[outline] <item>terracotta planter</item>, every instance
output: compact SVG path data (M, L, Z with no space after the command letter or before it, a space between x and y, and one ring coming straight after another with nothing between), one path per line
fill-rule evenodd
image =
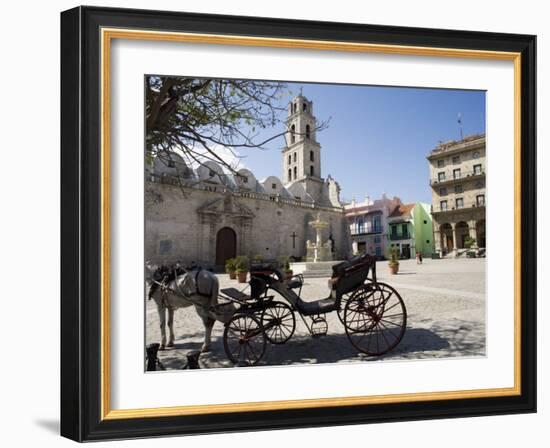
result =
M237 272L238 283L246 283L247 275L249 273L245 272Z
M394 264L396 265L389 265L390 274L395 275L398 273L399 268L399 264Z
M237 275L235 271L231 271L230 273L229 271L229 278L233 280L235 280L237 277Z

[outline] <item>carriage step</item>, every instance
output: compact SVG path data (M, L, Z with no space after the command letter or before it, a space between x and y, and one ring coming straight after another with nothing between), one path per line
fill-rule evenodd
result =
M324 316L320 315L316 317L312 318L311 328L310 332L312 337L316 338L321 337L326 335L328 331L328 325L326 320Z
M327 332L321 333L313 333L313 331L311 335L313 339L314 338L320 338L327 335Z

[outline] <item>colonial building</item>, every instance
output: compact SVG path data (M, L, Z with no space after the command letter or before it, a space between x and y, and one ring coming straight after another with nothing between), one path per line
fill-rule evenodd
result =
M432 212L434 231L435 250L442 255L450 254L459 255L466 246L467 237L474 239L477 246L481 248L485 248L486 165L485 134L469 136L459 141L453 141L442 143L432 150L427 157L430 171L430 184L432 191Z
M352 242L352 249L354 253L365 252L380 257L384 257L387 251L386 247L387 243L386 233L388 216L397 206L402 204L398 197L389 198L384 194L381 199L372 200L368 197L362 202L353 201L344 207L350 231Z
M430 205L425 203L413 203L411 204L402 204L395 207L388 217L388 231L387 236L390 247L396 248L401 258L414 258L417 253L421 253L423 257L430 256L434 250L432 219L430 212Z
M321 147L316 137L316 120L313 114L313 103L300 94L289 105L287 123L286 145L282 152L283 181L273 175L259 181L248 169L240 169L236 175L226 173L219 164L209 161L196 168L187 165L182 157L175 152L159 154L147 169L145 220L145 258L158 262L194 262L207 266L222 267L226 259L241 255L252 257L275 258L282 256L305 257L307 240L315 241L315 231L308 223L319 217L329 223L323 239L331 239L334 259L341 259L348 256L350 248L349 231L340 199L340 186L330 175L325 179L321 177Z

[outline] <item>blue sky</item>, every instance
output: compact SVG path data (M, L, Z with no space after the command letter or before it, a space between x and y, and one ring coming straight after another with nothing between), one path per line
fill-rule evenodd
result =
M350 200L355 197L358 201L369 195L373 200L385 193L389 196L398 196L405 202L431 202L431 193L428 185L429 171L426 156L439 142L460 138L460 130L457 120L458 112L462 115L464 136L485 131L485 91L475 91L389 87L289 83L288 88L292 92L281 101L285 107L290 98L303 89L303 95L313 101L314 114L320 122L330 119L329 127L316 135L321 145L322 176L332 175L342 187L341 197ZM268 144L266 151L252 150L241 151L241 164L253 171L259 180L272 174L282 178L282 161L281 148L285 145L282 137ZM279 128L265 131L260 137L274 135L282 130L282 123Z

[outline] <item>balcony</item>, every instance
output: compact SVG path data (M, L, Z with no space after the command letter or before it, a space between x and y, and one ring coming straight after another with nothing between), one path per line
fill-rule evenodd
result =
M449 206L445 208L441 208L440 206L433 206L432 204L431 211L432 214L438 213L442 213L455 212L465 210L469 210L481 208L485 208L486 204L486 200L482 200L484 201L475 202L469 205L465 205L461 207Z
M407 232L408 233L400 234L389 234L388 237L391 241L405 240L410 239L412 238L411 234Z
M351 226L350 231L350 232L352 236L366 235L374 234L378 234L382 233L382 227L359 226Z
M468 179L473 179L480 178L485 176L485 170L483 169L479 171L472 171L461 173L458 175L453 175L444 178L440 180L439 178L434 178L430 179L430 186L434 187L437 186L441 186L454 183L454 182L467 180Z

